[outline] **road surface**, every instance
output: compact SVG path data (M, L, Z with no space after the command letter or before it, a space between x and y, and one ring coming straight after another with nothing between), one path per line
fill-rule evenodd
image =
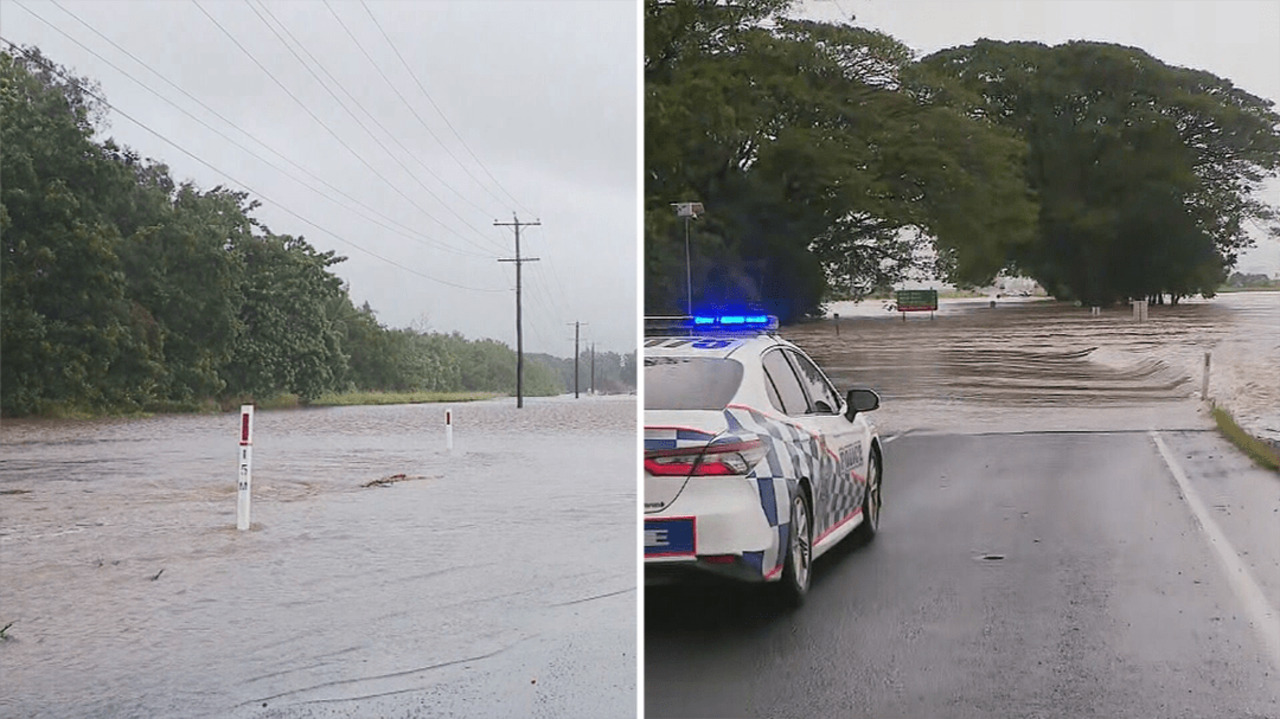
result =
M1254 467L1211 430L1162 430L1004 432L988 434L907 433L888 443L883 531L869 547L840 547L818 561L810 597L798 612L774 610L748 591L646 590L645 715L697 717L1280 717L1280 503L1280 477Z

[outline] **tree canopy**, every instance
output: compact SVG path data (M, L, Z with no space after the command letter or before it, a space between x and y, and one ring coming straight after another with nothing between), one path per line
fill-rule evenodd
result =
M252 216L257 204L247 193L223 187L207 190L173 180L167 167L108 141L94 139L105 109L92 82L73 77L31 47L14 53L0 52L0 267L0 411L11 416L63 409L105 411L192 406L292 393L307 401L329 391L364 390L514 392L515 352L499 341L384 327L367 304L358 309L331 268L344 258L317 250L302 237L275 233ZM526 392L547 395L569 391L561 363L534 359L526 365Z
M958 285L986 284L1001 270L1031 276L1057 297L1100 303L1135 297L1212 294L1250 240L1251 226L1280 237L1276 211L1259 197L1259 188L1280 167L1280 120L1270 103L1204 71L1167 66L1139 49L1079 41L1057 46L987 41L941 51L916 62L908 48L883 33L857 27L788 19L785 0L750 0L729 4L703 0L646 1L645 54L645 230L646 310L662 314L685 309L685 232L691 245L694 305L761 305L786 319L814 311L827 296L860 297L923 269ZM681 222L669 205L689 201L704 203L704 216Z
M684 308L684 230L668 203L692 200L704 203L707 213L688 227L694 248L695 304L755 304L789 318L815 311L831 286L848 287L856 296L889 284L927 263L961 283L989 281L1004 265L1004 256L1032 240L1037 205L1021 176L1026 146L1009 131L943 103L922 102L913 87L911 51L886 34L860 28L786 19L781 14L787 3L764 0L731 5L687 0L665 3L649 0L646 6L645 104L646 182L645 190L646 302L651 313Z
M1262 182L1280 169L1280 120L1271 101L1259 98L1208 72L1166 65L1140 49L1095 42L1073 42L1051 47L1036 43L983 41L968 46L941 51L920 61L921 73L933 87L929 98L1012 130L1027 143L1026 180L1042 203L1036 241L1010 254L1011 266L1036 279L1055 296L1099 304L1127 298L1169 294L1174 298L1199 293L1211 296L1234 265L1240 251L1253 243L1247 231L1252 225L1280 237L1276 211L1257 196Z

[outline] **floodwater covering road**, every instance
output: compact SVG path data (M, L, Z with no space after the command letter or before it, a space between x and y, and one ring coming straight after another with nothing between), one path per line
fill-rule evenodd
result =
M443 406L428 405L260 411L255 418L253 528L236 532L236 414L80 422L6 420L0 430L0 626L14 622L0 648L0 715L19 717L626 716L635 707L635 398L529 399L522 411L509 399L454 406L455 450L445 453ZM401 473L405 478L382 487L362 485Z
M887 440L882 531L870 546L844 546L818 560L807 604L793 612L780 611L744 588L648 588L645 595L645 709L652 717L1117 717L1280 717L1280 477L1257 467L1217 434L1198 399L1200 377L1184 364L1212 346L1215 358L1249 347L1239 364L1272 362L1252 378L1279 395L1280 296L1152 309L1152 323L1141 327L1116 311L1094 318L1085 310L1048 303L955 303L930 319L842 315L839 339L830 320L784 330L828 369L837 386L870 385L885 397L874 416ZM1266 421L1276 406L1260 407L1255 417ZM1231 384L1225 375L1213 393L1226 394ZM1276 323L1246 326L1260 315ZM1231 398L1249 408L1253 396Z

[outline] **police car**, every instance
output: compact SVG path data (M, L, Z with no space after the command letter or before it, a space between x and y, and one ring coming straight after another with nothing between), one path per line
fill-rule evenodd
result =
M883 460L880 438L865 414L879 406L879 397L870 389L853 389L841 397L824 374L802 350L776 335L777 319L759 314L647 319L644 361L645 568L647 586L707 575L753 582L777 583L780 595L797 605L808 591L812 561L853 533L869 541L877 531L880 516Z

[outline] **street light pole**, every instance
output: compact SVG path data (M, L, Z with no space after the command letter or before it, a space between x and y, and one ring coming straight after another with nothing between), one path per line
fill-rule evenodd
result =
M677 216L684 218L685 230L687 310L690 316L694 314L692 298L691 269L690 234L689 222L705 211L702 203L694 202L682 202L680 203L671 203L676 210Z

